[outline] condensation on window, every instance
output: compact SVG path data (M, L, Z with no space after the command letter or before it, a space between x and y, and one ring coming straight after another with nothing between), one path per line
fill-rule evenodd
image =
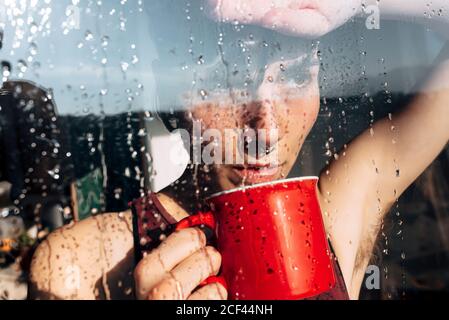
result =
M200 296L205 290L187 287L182 261L197 266L195 282L221 270L230 292L211 293L216 298L242 299L260 296L250 290L246 282L269 283L269 279L310 280L308 295L328 293L330 297L348 296L344 284L349 271L358 275L363 299L409 299L447 293L447 191L447 135L444 130L445 74L447 48L440 31L449 8L428 3L420 16L410 21L381 20L378 5L361 7L357 17L348 17L347 22L326 35L304 37L289 15L293 9L332 13L335 5L326 1L303 8L299 1L250 1L231 4L227 1L132 0L110 1L72 0L23 1L0 0L0 299L26 299L28 290L36 299L183 299ZM328 256L335 283L321 284L326 276L314 277ZM245 249L254 259L237 271L230 251L246 256ZM170 258L187 242L193 250L178 263ZM278 280L282 297L304 297ZM224 258L217 268L215 256L203 247L216 247ZM320 246L321 253L314 257L304 252ZM252 278L251 267L261 272L258 282ZM354 267L347 271L347 259L355 260ZM142 261L152 264L154 271L146 270Z

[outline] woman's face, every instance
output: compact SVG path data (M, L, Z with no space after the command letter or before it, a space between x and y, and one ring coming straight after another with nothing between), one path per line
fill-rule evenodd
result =
M312 128L318 116L320 103L318 79L319 67L317 63L316 54L314 54L313 63L303 61L301 82L293 81L284 76L289 62L276 62L267 67L263 81L257 89L256 95L244 100L245 92L236 90L230 93L210 98L206 101L194 104L187 112L189 119L201 124L202 137L208 137L203 140L203 145L210 144L215 144L215 150L221 150L220 164L214 164L208 175L213 181L217 191L227 190L246 185L250 185L282 179L288 175L294 165L305 140ZM219 134L223 138L220 142L214 138L209 139L208 130ZM243 162L237 163L238 155L243 157ZM229 135L228 132L238 132L234 135ZM237 146L243 146L242 150Z
M188 111L188 119L201 122L203 145L212 143L220 147L217 152L221 152L220 163L212 166L214 170L209 170L208 175L218 187L218 191L231 189L245 185L257 184L286 178L292 169L304 143L316 120L319 112L320 100L318 80L319 65L314 52L315 63L308 64L300 58L288 61L276 61L265 67L264 81L250 94L241 89L231 90L226 94L210 94L207 100L196 99ZM258 26L291 36L306 38L317 37L342 24L355 14L360 8L361 0L345 0L345 6L341 5L341 1L331 0L206 0L208 17L226 23L238 23ZM299 70L306 75L301 82L290 80L296 77L287 71L289 64L293 64L293 74ZM208 130L218 131L223 139L219 140L204 134ZM238 134L226 139L225 131L240 130ZM244 163L230 161L238 158L243 153ZM298 69L298 61L304 65Z
M315 45L310 41L305 41L297 31L308 26L327 27L327 16L332 16L337 7L330 0L324 5L320 2L258 0L258 1L205 0L208 5L205 21L220 22L216 40L204 36L200 27L190 38L192 45L188 51L199 56L198 65L191 66L195 76L193 89L184 91L180 103L183 107L180 115L182 126L193 127L192 140L197 139L194 125L200 123L201 155L201 168L206 168L206 175L201 180L207 187L211 187L208 192L214 192L286 178L292 169L300 151L318 116L320 101L318 80L319 64ZM214 161L206 163L203 152L209 145L214 145L211 156ZM291 13L303 15L309 23L290 25L289 22L298 22ZM193 149L193 163L198 164L196 151ZM273 28L274 19L281 19L277 28ZM210 50L210 46L218 45L217 50ZM176 55L177 50L171 50L170 55ZM201 25L201 20L197 20L196 25ZM197 18L202 18L203 11ZM212 24L205 24L209 29Z

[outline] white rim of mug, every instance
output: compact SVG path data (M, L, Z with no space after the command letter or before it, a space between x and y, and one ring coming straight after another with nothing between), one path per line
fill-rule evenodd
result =
M217 193L213 194L205 200L209 200L225 195L240 192L242 192L262 187L270 186L275 185L280 185L288 183L297 182L307 181L311 180L314 181L318 181L320 177L314 176L307 176L309 177L290 178L288 179L278 180L256 184L254 185L241 187L230 190L224 191Z

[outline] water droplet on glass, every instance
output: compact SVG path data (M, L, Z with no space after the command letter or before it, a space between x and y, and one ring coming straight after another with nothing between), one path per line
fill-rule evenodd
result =
M91 31L89 30L88 29L85 33L85 40L87 41L91 41L95 38L94 37Z
M129 64L126 62L122 62L121 64L121 68L123 72L127 72L128 68L129 68Z
M110 40L108 36L103 36L101 39L101 46L103 47L107 47L109 44L109 40Z
M199 91L199 93L203 100L206 100L208 96L208 94L206 90L202 89Z
M17 66L19 70L21 73L25 73L27 71L28 67L27 63L23 60L21 60L23 59L19 60Z

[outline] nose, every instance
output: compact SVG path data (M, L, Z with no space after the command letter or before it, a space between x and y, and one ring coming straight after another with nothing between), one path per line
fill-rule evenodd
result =
M247 109L245 113L247 117L245 122L248 127L263 135L259 135L259 139L264 139L267 146L274 146L286 133L288 112L281 96L279 85L277 81L280 71L281 73L280 63L273 63L266 68L262 82L256 90L255 101L253 101L247 105Z
M302 65L304 61L309 57L306 53L296 58L287 60L277 61L265 66L263 77L255 90L251 92L252 102L245 104L243 120L245 127L264 133L258 138L265 140L267 146L273 146L287 134L289 126L295 120L291 118L294 112L290 112L293 105L288 94L288 90L289 86L285 84L285 71L289 68L296 68ZM317 73L315 71L315 79Z
M281 112L282 107L278 106L276 102L269 99L261 100L251 102L247 107L244 121L247 127L256 131L259 140L265 140L259 142L265 142L265 146L273 146L286 134L286 125L285 120Z

